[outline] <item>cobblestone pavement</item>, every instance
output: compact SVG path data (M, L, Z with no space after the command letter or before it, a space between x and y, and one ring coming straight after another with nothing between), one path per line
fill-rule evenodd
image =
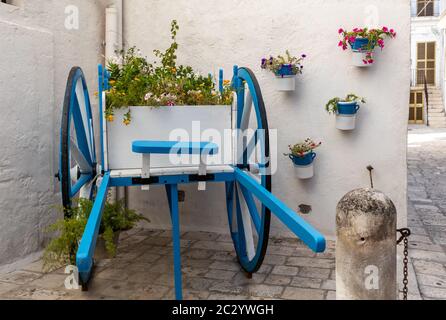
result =
M232 242L229 236L202 232L182 233L183 291L184 299L335 299L334 242L329 242L327 252L317 255L296 239L271 239L264 265L252 279L248 279L241 270L236 260ZM63 287L66 276L62 269L49 274L41 273L41 262L37 262L19 271L0 276L0 299L159 299L174 299L172 245L170 231L134 230L132 234L121 234L118 256L114 259L101 260L95 268L92 282L88 292L67 290Z
M184 299L335 299L334 242L329 242L326 253L316 255L295 239L271 239L264 265L249 281L237 263L232 243L228 235L202 232L182 233L183 283ZM62 269L48 274L42 273L40 260L19 271L0 275L0 299L174 299L172 242L169 231L136 229L121 235L117 258L98 261L88 293L64 289L65 276ZM446 130L415 129L409 135L408 167L409 225L414 235L410 236L409 299L446 299ZM401 277L401 260L397 266Z
M408 224L413 234L410 238L409 251L422 299L446 299L446 165L446 129L436 129L416 128L409 131L408 166Z

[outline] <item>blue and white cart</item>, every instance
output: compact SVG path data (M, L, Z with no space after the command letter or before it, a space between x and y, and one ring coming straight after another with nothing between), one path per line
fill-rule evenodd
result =
M105 92L108 88L109 73L99 65L99 105L100 143L97 151L94 137L93 118L87 86L82 70L78 67L72 68L68 78L63 109L60 148L60 162L58 176L60 181L64 208L69 208L75 203L74 198L79 197L95 200L77 253L76 260L81 282L85 289L91 276L94 263L93 258L101 222L102 213L109 188L121 186L139 187L148 190L164 184L169 204L172 227L176 299L182 299L182 286L180 244L180 216L178 202L178 185L196 183L200 192L204 192L207 183L224 183L229 228L240 265L249 277L261 267L267 248L272 213L299 238L315 252L323 252L325 248L325 238L296 213L271 193L271 166L268 122L260 87L252 71L247 68L234 67L232 85L235 91L234 106L161 107L157 108L131 107L132 122L128 127L117 121L110 123L105 121ZM224 139L204 139L212 130L217 131ZM186 157L193 160L186 164L172 161L172 157ZM192 126L197 124L201 127L198 137L190 132ZM220 90L222 90L223 75L220 71ZM185 141L183 133L191 139ZM116 119L121 116L117 110ZM100 154L100 161L95 157ZM243 134L250 131L251 135Z

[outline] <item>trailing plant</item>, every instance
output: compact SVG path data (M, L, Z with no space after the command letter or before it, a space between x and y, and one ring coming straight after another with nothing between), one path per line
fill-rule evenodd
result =
M289 146L290 153L288 154L283 154L288 157L290 156L299 157L304 157L307 153L311 152L322 144L321 142L317 143L312 140L313 139L307 138L305 141L292 145Z
M365 59L363 60L364 64L370 64L374 63L373 52L376 46L380 46L381 50L385 47L385 37L394 38L396 37L396 33L394 29L390 29L387 27L383 27L380 29L356 28L351 31L348 31L341 28L338 31L342 38L342 39L337 46L342 47L343 50L347 50L348 45L353 46L353 45L357 39L367 39L368 43L361 48L360 47L360 52L366 53Z
M192 67L177 64L177 51L179 46L176 39L179 28L177 21L173 20L171 24L171 45L164 51L154 50L154 54L158 61L149 63L147 58L141 56L141 52L134 47L127 50L118 52L118 58L108 62L107 68L110 73L110 89L106 92L107 98L107 103L105 112L107 120L114 121L114 110L131 106L151 106L155 107L164 106L199 105L227 105L232 104L232 89L230 80L224 80L223 92L217 91L217 85L211 75L203 76L194 71ZM126 125L130 124L131 118L130 110L125 115L123 121Z
M79 199L78 205L68 210L68 217L57 221L47 228L47 232L54 233L58 233L58 235L50 241L45 250L43 256L44 270L51 270L68 264L72 265L76 265L76 253L91 211L93 205L92 201L85 199ZM140 220L149 220L138 214L133 210L125 208L122 201L111 204L106 202L103 213L99 233L104 240L106 249L110 256L116 255L116 246L114 242L115 233L121 231L129 230Z
M328 101L325 107L327 112L330 113L336 113L338 109L338 103L341 102L349 102L366 103L366 102L365 98L363 98L351 93L352 94L349 94L343 99L336 97Z
M287 49L284 56L280 55L276 57L270 56L270 59L264 58L261 61L261 68L273 72L276 76L280 76L279 71L285 66L290 66L293 75L302 74L303 65L302 64L303 60L307 57L304 53L298 58L291 55Z

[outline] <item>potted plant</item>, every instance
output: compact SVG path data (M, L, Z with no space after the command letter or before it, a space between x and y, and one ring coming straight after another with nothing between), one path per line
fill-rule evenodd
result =
M67 217L56 222L47 228L47 232L57 233L57 236L50 241L45 250L43 256L43 264L44 270L52 270L63 266L76 264L76 253L90 214L93 204L92 200L80 199L78 205L69 210ZM113 204L107 202L105 205L101 222L100 231L96 246L95 259L113 258L116 254L119 233L133 228L138 221L143 220L149 221L148 219L138 214L133 210L128 209L124 207L123 203L120 201Z
M308 138L303 142L296 144L293 146L289 146L290 153L284 155L289 157L292 161L294 165L295 171L296 176L300 179L311 179L314 175L314 168L313 164L316 154L313 150L320 146L322 142L316 143L312 139Z
M279 91L295 91L295 79L297 74L302 74L303 64L302 66L302 62L306 57L305 53L298 58L290 55L289 51L287 50L284 56L280 55L276 57L263 58L261 62L261 68L270 71L274 73L276 77L275 84L276 82L276 89Z
M157 140L162 141L176 139L180 131L182 140L199 142L202 133L208 130L214 129L220 132L231 128L231 106L233 99L233 89L230 80L220 80L220 76L202 75L188 66L177 64L177 52L178 46L176 38L179 27L175 19L171 24L171 34L172 44L164 51L154 50L155 61L151 62L135 48L118 52L118 57L108 62L107 68L110 74L109 88L102 97L105 101L105 109L104 122L107 129L107 144L109 168L117 169L130 168L141 168L141 162L140 155L133 153L130 147L135 140ZM151 167L173 167L169 157L159 157L152 158ZM223 145L219 144L220 153L210 157L214 165L224 165L224 158L218 155L224 154ZM199 165L199 159L190 156L189 160L183 159L186 165ZM199 123L199 135L195 134L192 128L195 123Z
M385 46L385 37L394 38L396 37L396 33L394 30L387 27L383 27L380 29L356 28L352 31L348 31L341 28L338 31L342 38L338 45L344 50L347 50L349 44L352 50L352 65L359 67L368 67L375 63L374 52L376 46L380 47L382 51Z
M340 130L354 130L356 123L356 115L360 108L359 103L366 103L365 98L360 97L355 94L349 94L343 99L337 97L330 100L328 102L326 105L326 111L331 114L331 113L336 114L336 127Z

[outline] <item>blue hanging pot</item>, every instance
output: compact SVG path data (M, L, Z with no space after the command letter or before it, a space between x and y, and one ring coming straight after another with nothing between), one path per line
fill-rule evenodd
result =
M354 115L359 111L360 107L358 103L356 102L338 102L337 107L337 112L338 114L347 115Z
M299 156L291 155L290 153L289 157L293 162L295 165L300 166L307 166L313 163L313 162L316 157L316 153L313 152L309 152L303 156Z
M289 64L283 64L280 69L276 72L276 76L281 77L289 76L293 76L295 75L293 71L293 65Z
M369 43L369 40L366 38L356 38L356 40L352 43L350 43L350 45L353 51L360 52L358 51L363 51L367 50L367 47Z

